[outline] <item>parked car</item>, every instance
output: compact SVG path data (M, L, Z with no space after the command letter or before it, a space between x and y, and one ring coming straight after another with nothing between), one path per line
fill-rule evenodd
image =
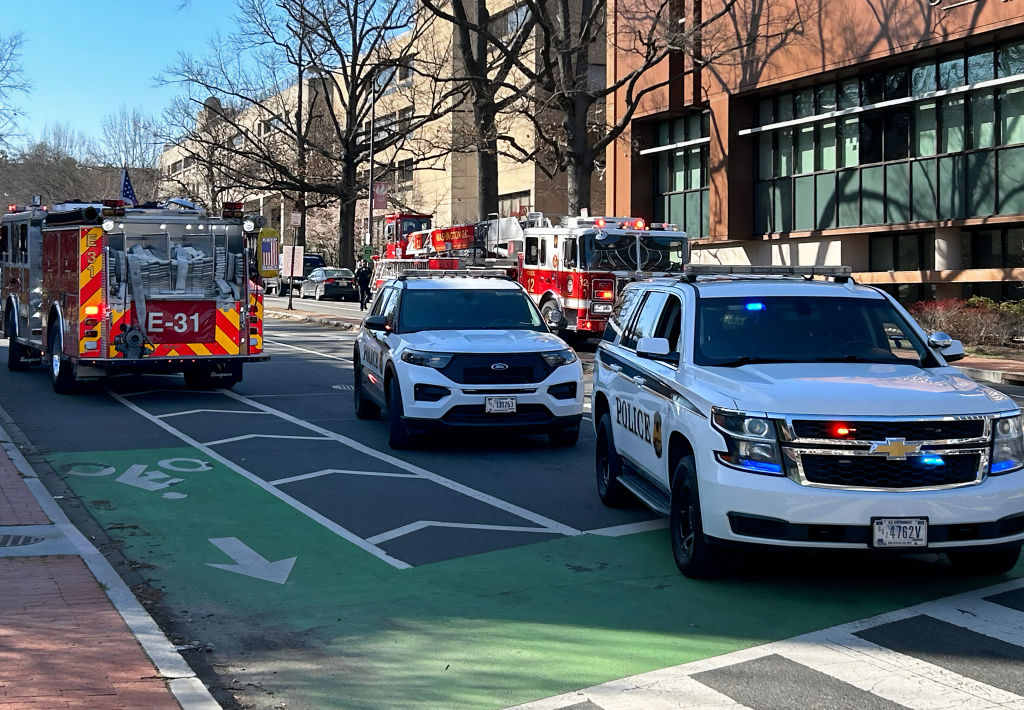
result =
M288 251L281 255L280 261L281 265L281 273L279 277L272 277L265 279L264 284L267 295L286 296L290 287L296 287L317 268L326 267L326 262L322 254L308 253L303 255L301 266L297 261L293 264L288 257ZM293 266L295 274L291 274ZM298 274L301 267L301 275Z
M299 294L301 298L313 297L317 300L331 299L350 300L358 300L358 289L353 272L346 268L337 268L327 267L314 269L309 275L299 286Z

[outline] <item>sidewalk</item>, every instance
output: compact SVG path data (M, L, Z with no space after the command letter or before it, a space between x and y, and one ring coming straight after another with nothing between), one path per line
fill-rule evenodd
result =
M967 356L953 364L971 378L981 382L990 383L1016 385L1024 385L1024 361Z
M219 707L104 557L68 520L6 433L0 428L0 649L0 710L81 708L91 710L137 709L158 710L212 710Z

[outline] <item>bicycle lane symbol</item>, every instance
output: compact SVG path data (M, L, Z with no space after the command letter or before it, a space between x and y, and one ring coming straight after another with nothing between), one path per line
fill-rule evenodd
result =
M185 481L185 478L176 477L161 470L148 470L148 464L132 464L114 480L119 483L152 492L162 491ZM110 476L118 472L116 468L102 463L88 462L72 462L58 466L57 471L61 474L89 478L97 478ZM169 458L158 461L157 466L162 469L178 473L195 473L213 470L209 462L192 458ZM164 499L184 499L188 494L173 491L167 491L161 494Z

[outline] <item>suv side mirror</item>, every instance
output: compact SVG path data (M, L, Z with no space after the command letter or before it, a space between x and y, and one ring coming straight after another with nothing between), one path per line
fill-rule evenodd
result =
M373 315L366 318L363 324L368 330L375 331L384 331L388 330L388 326L387 317L383 315Z
M679 354L670 352L670 346L667 338L657 338L646 337L640 338L636 346L636 352L639 357L673 363L678 363L679 359Z
M966 354L961 341L953 339L947 334L943 332L936 332L931 335L928 340L928 344L941 352L944 359L948 362L952 362L964 358Z

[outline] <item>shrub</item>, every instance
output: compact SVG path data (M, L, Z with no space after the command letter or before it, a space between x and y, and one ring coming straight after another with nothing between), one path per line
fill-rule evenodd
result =
M1024 337L1024 302L998 302L982 297L973 297L967 300L952 299L918 302L910 306L909 310L927 332L945 332L968 345L1008 345Z

